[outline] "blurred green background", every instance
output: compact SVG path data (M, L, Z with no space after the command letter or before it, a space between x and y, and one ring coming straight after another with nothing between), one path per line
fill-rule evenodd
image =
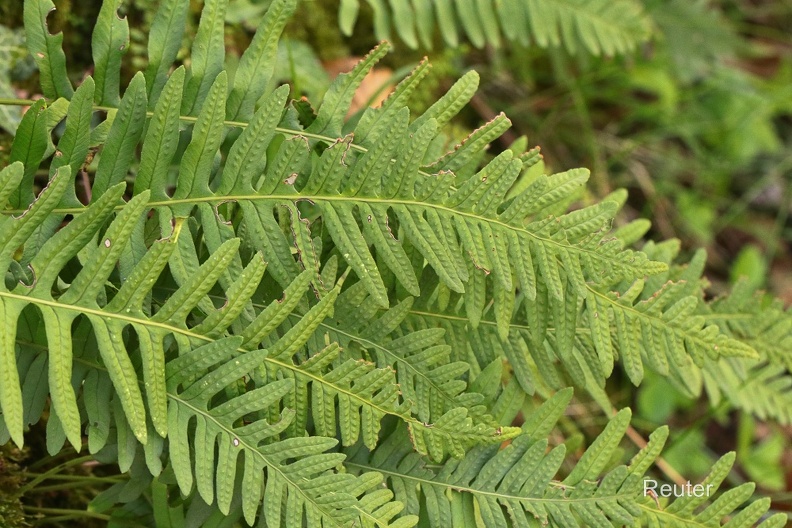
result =
M582 204L594 202L617 188L629 189L629 202L619 223L642 217L653 221L648 237L655 240L679 238L685 253L704 246L709 254L708 275L714 296L742 277L792 305L792 19L792 1L732 0L628 0L640 6L640 16L648 31L634 51L611 57L594 55L582 49L506 41L476 46L463 38L454 46L447 45L437 30L428 43L406 43L395 19L390 21L395 50L365 83L358 99L359 109L379 99L426 55L434 66L413 104L415 112L423 111L464 72L474 68L481 76L480 91L453 126L452 134L462 139L484 122L505 111L514 127L495 143L492 155L518 141L540 146L545 160L536 168L551 173L583 166L593 169L588 195L579 197ZM738 448L741 471L730 478L756 481L774 500L774 507L791 509L792 430L682 397L664 378L649 375L638 391L622 387L622 403L636 406L636 426L644 432L667 422L674 432L666 460L691 481L706 472L720 453ZM371 2L341 2L360 6L353 21L346 12L339 25L339 0L303 0L287 29L279 51L275 82L292 84L292 97L318 101L335 75L346 70L376 44L385 31ZM35 98L38 79L34 64L24 48L21 2L0 2L0 98ZM90 73L90 34L101 3L97 0L61 0L49 21L53 32L68 26L64 46L75 81ZM247 45L268 4L269 0L231 0L227 12L226 48L232 62ZM125 64L127 80L143 66L149 25L157 0L126 0L123 8L130 21L131 41ZM0 164L6 155L22 109L0 105ZM186 51L203 3L192 1L193 16L184 39ZM589 412L582 401L578 409L582 416ZM578 431L570 429L571 446Z

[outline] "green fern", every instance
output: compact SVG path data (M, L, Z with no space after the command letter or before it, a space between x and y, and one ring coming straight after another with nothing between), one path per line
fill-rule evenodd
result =
M583 50L589 53L610 55L626 53L648 37L650 25L640 3L631 0L609 1L549 0L508 0L496 2L489 0L464 1L456 0L365 0L373 11L374 30L378 39L389 39L393 27L403 43L412 48L432 48L437 27L446 46L458 46L462 34L476 47L500 46L502 38L526 46L533 42L542 47L563 47L573 53ZM339 24L343 34L352 35L362 0L339 0Z
M747 410L784 420L789 314L757 300L738 287L732 297L709 303L704 300L703 254L684 267L674 264L674 243L634 245L646 230L641 221L612 232L610 225L625 197L620 192L595 205L567 213L570 197L584 185L589 173L580 169L527 181L525 169L538 162L538 151L506 151L485 162L484 150L510 126L500 115L454 147L441 131L474 95L478 76L469 72L423 115L411 119L406 104L429 67L422 62L379 109L367 109L355 124L344 123L354 93L368 71L389 49L385 43L333 83L315 114L298 112L285 85L268 92L279 36L297 0L275 0L229 84L223 45L225 0L205 2L188 67L174 64L188 11L187 0L165 0L153 20L148 68L122 89L120 71L129 31L115 0L104 1L93 35L94 76L73 87L59 42L45 27L50 0L25 0L27 43L40 68L44 99L30 106L17 130L8 165L0 170L0 410L0 442L25 443L25 428L47 415L47 450L55 456L67 442L129 475L95 498L91 508L151 525L178 526L243 522L265 526L506 526L680 523L753 522L769 509L765 500L733 512L754 491L748 486L733 488L704 508L696 501L677 501L663 509L643 495L642 480L660 453L668 431L660 428L628 467L616 463L631 411L619 411L579 458L547 440L572 397L571 383L587 390L607 408L604 383L618 365L637 386L646 367L666 376L691 395L726 396ZM619 52L633 43L552 11L534 38L542 44L582 42L590 51ZM99 150L88 196L74 191L92 148ZM746 403L739 392L770 378L766 407ZM513 425L528 393L548 400L520 426ZM720 484L731 465L727 454L709 479ZM463 12L470 6L457 3L465 32L476 42Z

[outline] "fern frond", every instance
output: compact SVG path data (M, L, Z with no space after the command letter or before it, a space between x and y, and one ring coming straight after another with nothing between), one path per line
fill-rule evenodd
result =
M716 299L707 305L703 317L717 325L731 336L754 347L760 354L757 360L736 359L707 362L702 370L704 385L708 395L714 404L725 398L735 407L750 412L763 419L772 419L784 424L792 423L792 373L792 353L792 315L778 300L770 301L765 295L753 291L746 281L739 281L730 294Z
M95 68L94 73L97 89L95 96L96 104L110 106L117 106L119 102L119 92L120 74L122 57L126 53L129 42L129 27L126 17L119 16L120 0L112 2L103 2L100 11L94 30L91 44Z
M341 282L304 315L295 314L313 277L311 271L304 271L284 292L282 300L271 301L244 330L242 348L254 349L260 344L268 346L270 353L263 362L266 367L253 377L260 385L285 377L294 380L295 389L285 399L297 414L288 435L299 436L306 430L310 413L315 430L320 435L335 436L337 427L344 445L353 445L361 436L366 445L372 448L377 445L381 419L392 415L408 425L416 451L441 461L448 453L458 457L474 445L503 442L518 433L516 428L502 427L486 414L480 399L473 394L459 395L465 382L454 378L454 372L460 373L458 364L453 369L439 366L435 372L417 374L424 368L417 361L424 349L436 356L447 352L442 345L432 346L440 336L436 333L428 340L423 336L397 339L391 347L375 344L372 332L389 334L393 327L379 328L376 320L362 331L350 327L343 316L339 321L330 317ZM379 359L376 364L363 357L343 353L337 344L325 345L329 340L343 344L353 341L364 346L372 346ZM367 295L359 283L348 289L340 302L340 311L366 305L354 291ZM404 389L410 377L419 377L409 392ZM193 331L206 332L209 317ZM302 346L310 337L311 341L306 352ZM386 313L382 318L395 317Z
M185 320L230 266L239 241L233 238L221 244L206 262L199 265L183 244L158 244L145 254L116 295L104 307L96 303L97 292L132 235L135 222L147 204L145 191L126 206L104 234L97 250L74 281L57 300L47 296L63 265L89 242L119 199L123 185L115 185L46 244L31 264L38 282L29 295L22 295L24 284L3 298L12 321L31 302L40 308L48 336L48 343L64 352L50 362L53 406L70 441L79 446L80 419L71 385L71 342L69 329L77 316L84 313L90 320L102 355L133 433L144 444L148 438L142 396L123 341L117 339L130 324L138 336L150 418L158 435L166 435L164 381L161 373L166 337L175 335L183 350L188 350L191 342L205 342L223 334L244 310L264 272L262 259L254 259L231 284L226 285L227 301L222 309L214 310L211 303L203 321L186 331ZM473 440L494 442L510 437L509 430L495 434L492 429L473 425L461 408L437 416L436 423L423 423L401 407L394 372L350 359L337 361L337 346L295 363L294 356L331 311L341 283L280 336L270 334L289 316L303 295L314 274L305 271L291 289L287 288L287 303L274 301L242 330L242 350L256 350L263 340L271 343L269 356L262 361L270 371L255 378L263 385L269 376L288 375L296 379L294 408L304 415L308 399L304 392L312 386L314 422L319 430L334 434L336 421L335 400L339 401L342 437L347 444L355 443L361 430L368 445L375 446L382 416L388 414L410 423L418 450L441 460L448 451L459 457ZM59 184L36 201L30 212L14 222L16 236L6 243L7 249L20 246L39 219L60 200L68 182L66 165L52 182ZM192 273L181 273L181 287L150 317L144 312L142 303L168 258L174 271L187 261L194 262ZM18 396L19 380L10 380L4 387L3 407L12 437L21 442L21 401ZM18 177L21 166L15 165L7 174ZM6 363L13 361L13 355L5 353ZM91 442L98 450L103 442ZM9 335L15 335L15 328L9 328ZM17 370L9 363L9 373ZM109 253L99 259L102 250Z
M46 447L54 455L67 440L79 450L85 430L90 453L115 463L132 478L96 500L101 510L119 497L147 493L173 517L173 525L242 520L264 526L414 526L420 514L430 526L630 525L666 516L692 523L717 524L753 491L743 485L711 504L677 501L662 512L642 497L642 478L659 453L668 431L659 429L630 466L609 467L629 423L629 409L617 414L566 474L564 446L549 449L547 438L569 401L568 378L598 396L617 359L636 385L647 367L659 372L693 395L704 385L714 399L723 391L739 406L775 417L788 401L788 315L743 298L706 303L700 254L687 267L673 266L674 242L630 249L646 225L611 231L610 223L626 196L618 191L600 203L568 212L589 177L585 169L524 179L539 153L524 142L489 159L485 151L511 124L500 114L457 145L449 144L442 130L475 94L479 76L470 71L422 115L411 118L407 103L429 67L422 62L381 106L347 121L353 93L390 45L383 43L332 85L315 113L300 102L287 103L289 87L268 90L278 38L297 0L274 0L233 75L225 71L224 21L228 0L206 0L187 67L174 65L188 8L187 0L165 0L153 25L149 68L119 94L118 76L128 31L115 0L104 1L94 33L95 74L72 91L59 40L45 29L50 0L25 0L30 52L36 53L48 101L36 102L24 116L11 150L11 164L0 172L0 411L0 440L22 444L25 426L39 420L49 400ZM430 40L434 7L446 39L460 26L475 45L530 37L540 44L611 54L626 51L642 38L643 16L631 0L584 2L398 1L372 2L380 29L391 8L403 29L415 21L422 39ZM87 207L76 198L74 179L88 159L89 147L101 147ZM550 398L520 429L512 426L528 392ZM36 199L35 175L48 157L49 183ZM762 401L752 407L741 400L754 383L763 383ZM757 502L733 517L751 522L768 508ZM107 112L107 119L92 130L93 111ZM52 132L65 117L64 132L55 146ZM767 355L753 351L772 341L780 345ZM721 481L728 469L719 465L710 481ZM727 317L730 311L751 315L751 322ZM344 0L344 13L354 12L358 0ZM132 179L131 198L122 200Z
M274 381L210 408L210 400L227 386L259 366L269 352L263 348L240 355L234 354L244 339L239 337L219 341L193 350L169 363L166 372L170 392L169 413L169 442L171 458L179 486L185 495L191 492L194 478L200 496L210 504L216 499L221 512L228 513L234 492L238 459L242 453L242 507L247 524L253 525L259 508L267 526L281 526L290 518L307 516L310 525L320 526L329 521L344 526L360 516L356 496L365 492L370 486L354 491L359 485L352 475L331 471L346 458L342 453L326 453L338 440L319 436L299 437L273 442L267 442L286 428L294 415L294 410L284 409L278 421L271 424L255 417L256 410L273 406L293 388L293 380ZM195 418L195 435L190 435L190 423ZM202 371L214 365L219 367L202 375ZM193 465L190 454L191 447L195 452ZM214 459L215 445L219 456Z
M564 0L506 0L499 2L488 0L466 1L436 0L392 0L387 3L380 0L366 0L374 11L374 30L378 39L389 39L392 28L409 48L432 47L437 26L445 44L452 47L459 45L460 35L467 38L474 46L481 48L487 45L499 47L502 37L525 46L532 43L544 47L563 47L572 53L582 50L595 55L612 55L626 53L648 38L650 23L640 3L629 0L621 0L616 2ZM345 35L351 35L357 19L360 0L341 0L339 8L339 24Z
M574 470L562 480L554 479L564 459L564 445L549 450L545 436L550 433L569 400L570 392L562 390L527 418L523 433L504 448L482 447L474 449L461 460L452 460L439 467L429 465L416 454L404 450L395 434L373 452L361 449L352 452L344 464L352 471L375 470L383 474L408 512L421 512L432 526L610 526L614 524L634 526L709 526L729 520L728 526L751 526L767 514L771 502L765 498L736 511L753 493L753 484L747 483L714 497L734 461L734 453L728 454L715 464L709 476L700 483L709 493L698 498L692 493L669 504L657 503L645 493L645 474L660 453L668 435L666 427L652 433L647 445L634 457L629 465L606 469L611 453L617 448L629 422L629 411L619 412L578 461ZM782 513L767 518L761 527L783 527L786 518Z
M670 283L648 299L633 303L628 297L643 293L644 285L642 281L632 285L621 298L612 294L607 296L596 293L598 311L590 311L584 315L588 319L595 348L601 359L611 360L607 340L613 335L613 342L610 346L617 346L629 378L637 385L643 377L642 360L637 354L642 354L653 369L662 374L668 374L669 368L682 369L687 367L686 359L680 355L686 353L699 366L703 365L706 358L715 359L722 356L731 357L756 357L756 351L743 341L732 338L722 332L714 325L706 323L706 319L695 314L699 301L696 296L686 295L686 282ZM609 307L617 329L614 336L609 327L598 328L608 321L600 321L598 315L604 319Z
M394 435L372 453L362 450L352 454L345 465L354 471L375 469L383 474L409 512L425 508L425 517L431 526L531 526L535 523L552 526L602 526L614 523L627 526L642 514L637 504L643 492L643 473L660 451L667 435L667 430L662 429L653 434L649 444L640 456L647 460L629 467L620 466L603 474L611 453L616 449L629 421L629 411L623 411L616 416L580 460L575 470L562 481L554 480L566 455L563 444L550 450L545 437L553 428L569 400L571 392L565 391L552 398L529 418L522 434L504 448L490 447L476 448L459 461L450 461L437 469L428 467L419 456L404 451L399 441L399 435Z
M647 260L643 254L623 248L619 242L607 238L606 230L614 209L609 202L553 218L544 217L546 210L588 179L586 171L573 171L551 177L542 177L500 208L523 163L508 150L458 186L447 171L467 164L486 148L488 142L502 132L508 121L501 116L475 133L452 153L428 163L420 170L426 147L437 134L437 126L447 122L471 96L477 83L475 75L466 76L437 103L409 126L413 137L406 137L407 109L398 106L414 87L413 77L405 81L381 109L367 114L363 120L369 128L364 147L353 143L351 137L333 142L355 89L368 69L388 48L381 45L348 76L341 76L332 86L313 123L305 130L291 130L294 139L283 143L261 177L262 161L253 162L254 154L267 148L275 132L285 132L272 119L286 94L280 90L268 96L230 152L227 166L229 179L214 193L210 184L215 152L222 140L226 104L224 74L217 74L208 88L180 169L174 198L162 197L163 173L172 156L170 148L156 150L157 160L145 156L143 176L136 184L137 193L148 187L158 198L151 206L171 208L177 216L186 216L197 203L238 202L246 232L254 235L248 241L272 263L272 272L284 287L297 276L289 241L276 226L275 209L289 209L300 256L311 257L310 231L294 204L309 201L343 256L382 308L388 305L386 289L371 246L407 289L418 294L415 274L401 244L394 243L397 232L418 251L451 291L463 292L470 277L469 262L491 274L496 308L503 339L507 334L512 294L518 287L533 301L537 287L544 285L555 310L565 305L566 292L585 293L588 282L638 278L664 270L664 266ZM119 180L129 168L134 145L142 133L142 119L146 106L144 79L138 75L127 90L108 135L93 189L94 199ZM156 105L146 141L167 141L172 145L178 131L174 103L188 104L192 80L188 79L183 97L177 80L165 92L169 104ZM330 142L316 165L308 161L308 147L319 138Z
M372 473L360 478L331 471L345 458L342 454L325 453L338 441L317 436L299 437L273 442L287 428L295 413L292 409L282 408L277 421L270 423L260 415L261 411L274 405L293 389L291 379L275 381L258 388L253 387L238 396L224 399L218 405L216 396L228 394L227 387L260 366L269 351L261 348L240 354L243 337L229 337L196 347L168 362L166 368L169 433L165 451L161 440L154 432L145 446L147 463L151 472L157 474L162 468L156 464L163 451L168 454L179 485L184 493L189 495L194 485L206 504L216 504L221 512L229 515L233 496L241 494L241 509L248 524L253 524L260 509L267 526L280 526L286 522L284 516L294 514L293 508L304 509L311 527L329 522L344 526L356 521L366 525L389 526L388 521L401 510L401 506L375 491L382 478ZM95 413L108 407L101 402L104 395L110 396L106 367L97 362L83 360L91 369L85 381L84 396L90 422L105 426L111 419L110 414ZM132 435L126 436L124 413L119 406L113 412L116 422L120 466L125 470L131 466L136 444ZM413 526L415 518L400 519L393 526ZM94 433L101 434L99 426L89 429L89 443L93 443ZM237 489L237 461L240 457L241 488ZM198 435L191 434L191 423L195 424ZM217 459L207 454L214 452L217 445ZM289 505L287 509L281 509L281 503Z
M726 398L734 408L742 409L764 419L771 418L785 424L790 422L789 406L792 399L792 378L789 373L792 344L792 319L781 303L751 289L745 281L739 281L729 294L710 301L699 300L693 317L706 323L706 330L714 335L713 327L728 339L728 343L737 343L742 347L751 347L758 355L748 358L739 356L714 358L706 357L703 364L693 365L686 369L671 371L669 379L680 389L696 398L703 388L714 405ZM705 299L707 283L701 277L704 265L705 254L701 250L686 264L675 263L679 248L673 245L648 244L645 248L649 253L671 265L669 272L658 276L657 280L673 280L678 298L689 296Z
M720 525L723 520L729 519L724 526L733 527L744 527L779 528L787 524L787 516L782 513L766 516L771 503L768 498L758 500L737 511L738 508L752 496L755 487L754 483L745 483L722 493L716 500L711 499L728 474L735 460L735 453L731 452L720 458L707 476L700 484L708 492L699 494L689 493L674 500L669 504L661 504L644 496L641 506L642 514L636 525L640 526L680 528L685 527L700 527Z
M409 298L386 312L378 312L362 284L357 283L344 292L337 304L336 316L325 324L332 339L347 347L347 354L357 358L375 360L378 367L394 370L399 384L401 397L418 421L408 423L411 435L419 452L426 453L427 448L434 459L441 459L446 449L458 458L473 445L504 442L519 432L517 428L501 426L489 413L483 395L471 391L462 377L468 369L467 362L450 362L451 349L443 339L443 330L435 329L406 333L401 327L412 303Z
M705 317L722 328L731 335L749 344L771 361L792 370L792 313L789 309L784 309L782 302L777 299L771 299L759 292L755 292L745 279L737 282L730 293L714 300L708 307Z
M123 185L115 185L46 243L30 263L36 281L32 288L21 283L14 290L0 289L4 325L2 355L4 378L0 395L4 425L19 444L25 415L18 371L24 369L26 378L40 377L41 361L19 369L15 357L16 320L29 304L38 307L47 336L47 345L58 354L48 354L50 392L53 400L47 441L56 452L62 434L79 449L81 420L72 379L79 378L89 422L89 449L99 451L108 439L110 417L108 405L98 398L112 398L119 449L119 466L128 470L135 456L136 438L152 453L162 452L162 436L168 435L168 451L182 492L189 493L194 483L207 504L217 499L220 509L227 512L234 488L237 452L244 452L243 509L246 520L252 525L259 507L264 468L268 476L262 499L266 516L274 526L280 526L282 500L304 511L313 524L327 518L342 525L360 517L386 517L394 506L375 512L384 504L381 499L368 510L352 494L338 492L331 501L325 490L353 487L354 476L328 472L344 458L341 454L324 454L337 440L316 436L308 438L297 437L259 446L287 428L295 410L282 410L282 420L271 425L258 414L294 391L293 380L270 381L216 405L216 394L266 362L279 367L305 342L332 305L334 295L327 296L268 350L258 348L273 314L265 311L241 336L215 339L207 336L222 334L239 315L264 274L263 260L255 259L228 290L226 306L207 314L201 323L187 328L185 320L226 269L239 244L236 238L224 244L149 317L141 305L176 246L175 238L157 243L144 256L118 291L105 305L96 303L100 293L145 206L147 191L126 204L93 248L95 237L121 197ZM27 213L18 219L7 218L0 253L6 268L12 254L61 199L69 180L69 166L63 166ZM72 321L84 314L91 327L101 358L82 357L91 370L72 371ZM64 265L88 247L83 269L60 295L53 297L53 285ZM145 391L142 387L123 336L127 325L135 330L139 344ZM3 183L20 181L22 166L16 163L1 173ZM174 337L181 353L164 367L166 340ZM188 443L188 427L194 417L199 435ZM217 462L205 456L218 442L220 456ZM331 370L327 385L344 387ZM191 445L197 453L194 470L190 457ZM357 493L364 494L372 486L370 481ZM302 365L302 372L312 375L310 365ZM243 418L254 422L240 426ZM378 416L370 427L378 428ZM143 394L148 404L148 414L143 403Z
M218 192L212 192L210 181L215 153L220 146L226 109L224 73L217 76L195 123L192 139L185 152L174 197L169 199L162 189L177 137L179 117L173 110L181 99L180 69L175 71L155 109L144 145L140 180L135 183L137 193L149 187L160 196L151 206L170 209L178 216L188 216L197 204L204 219L210 219L209 204L232 200L239 205L246 242L271 262L270 272L284 287L296 279L301 265L317 271L317 255L306 215L319 220L378 307L388 305L388 291L379 268L388 269L410 293L418 293L419 263L405 251L411 246L431 266L448 289L465 293L465 310L475 324L488 297L493 299L499 338L506 340L516 311L515 290L521 291L531 334L531 351L547 358L543 336L550 323L557 329L549 342L578 384L585 385L587 376L599 381L609 374L618 351L634 383L641 382L644 360L663 373L670 360L678 370L686 366L690 356L700 364L704 355L750 355L753 351L690 316L697 302L693 297L663 312L670 296L661 295L650 302L633 303L643 290L639 279L626 300L606 295L595 284L610 284L663 273L666 267L608 237L605 231L616 205L609 201L555 218L541 216L585 182L587 174L580 170L538 179L500 208L523 163L508 150L457 187L443 168L434 177L420 173L420 151L436 133L436 119L447 120L469 96L476 79L464 80L411 127L432 114L409 140L413 144L400 156L398 139L406 128L407 110L395 111L390 100L380 109L363 117L376 125L366 140L372 146L352 148L351 138L328 145L315 165L308 163L310 142L299 137L282 143L273 160L264 162L259 155L279 130L275 117L287 94L282 88L265 97L262 106L231 148ZM143 77L137 77L127 91L109 134L94 186L94 199L127 171L139 131L122 125L146 107ZM348 77L337 81L311 127L321 132L337 130L349 103L347 95L382 51L378 50ZM455 167L466 164L468 153L481 151L501 129L498 119L474 134L454 152L425 167ZM634 338L639 330L644 350L659 343L660 350L643 358ZM587 321L591 334L590 341L577 335L578 322ZM525 367L520 381L526 390L534 390ZM289 219L292 233L285 233L279 225L284 217ZM395 102L412 87L411 80L393 97ZM174 146L148 149L149 142ZM300 262L295 262L292 249L295 244Z
M404 130L406 115L402 110L383 122L389 134L370 149L352 149L350 139L338 141L326 148L318 164L307 172L308 143L296 139L284 144L256 190L250 185L253 175L240 175L227 195L212 194L206 182L206 165L183 169L172 205L177 215L185 215L194 204L224 199L239 202L248 231L257 235L253 241L266 258L284 270L276 275L283 285L296 276L289 241L277 233L272 209L284 207L294 212L293 202L308 201L320 212L322 222L352 268L383 307L387 304L385 286L366 237L385 258L385 263L414 292L416 284L403 249L389 241L396 227L422 254L449 288L462 293L469 276L464 253L471 253L476 266L492 270L501 298L519 284L532 296L536 281L545 282L555 301L563 302L567 282L577 290L585 290L585 281L617 277L633 278L663 270L639 253L623 249L618 243L605 241L602 231L611 210L608 205L524 225L525 219L541 211L560 197L570 181L566 175L545 179L514 199L502 214L496 211L522 164L507 151L457 190L442 170L435 176L416 177L414 149L430 140L436 125L430 119L413 138L414 146L406 149L411 159L406 167L398 155L395 163L388 162L396 151L398 130ZM324 104L312 126L323 132L344 114L345 105L331 107L332 114L323 114ZM265 132L260 127L248 128L239 138L243 145ZM204 117L198 116L200 130L217 130ZM221 105L217 101L203 107L202 116ZM284 164L291 165L292 177L282 179ZM499 257L491 262L482 255L482 241L487 254ZM271 107L266 103L258 115L271 115ZM349 81L343 81L336 91L346 93ZM577 172L573 180L581 184L586 178ZM193 137L193 144L203 144L203 135ZM312 254L311 248L299 247L301 254ZM170 200L160 200L153 206L166 206ZM245 165L229 160L231 168ZM478 151L486 145L474 142ZM513 272L521 281L513 282Z
M383 476L373 471L356 477L342 479L345 486L343 492L333 499L355 497L359 498L349 502L347 509L356 511L357 515L351 523L341 523L339 518L324 518L322 526L334 525L339 526L361 526L369 528L409 528L417 524L418 518L413 515L400 515L403 509L403 504L392 500L393 493L382 486ZM208 528L219 528L241 520L244 516L241 493L235 493L227 512L223 512L216 504L206 504L199 496L191 496L174 504L169 503L169 496L177 495L178 491L156 479L150 484L153 502L153 520L159 528L185 528L189 526L198 525ZM328 488L317 487L317 492L333 494L336 490L328 486L340 483L337 474L320 477L327 482ZM271 527L282 526L266 517L267 511L262 510L257 526ZM297 503L292 500L285 510L286 515L294 513L293 507ZM310 520L307 526L317 526L315 517L308 517ZM140 521L151 523L151 516Z
M148 63L145 73L148 100L152 106L159 100L159 96L168 78L167 74L177 55L185 29L189 4L180 0L165 0L160 3L156 14L153 19L149 33L148 48Z
M23 179L13 188L13 193L6 198L12 207L25 209L34 199L33 182L36 171L46 153L49 134L47 115L47 106L45 100L39 100L33 104L23 117L14 138L9 159L9 165L18 162L24 165Z
M621 291L605 292L588 284L588 303L578 298L572 311L554 311L545 291L540 287L535 301L531 302L524 297L519 300L525 307L525 317L515 315L508 327L508 340L500 339L499 325L489 306L475 325L469 321L466 296L452 296L444 310L430 297L412 310L408 319L412 332L424 328L444 328L449 336L448 341L456 344L457 360L473 360L482 368L496 358L506 358L511 365L516 378L526 392L532 394L537 387L558 388L565 386L566 378L558 367L578 386L586 387L590 382L601 386L610 375L617 358L635 384L640 383L645 367L665 375L672 374L680 379L681 388L690 394L699 394L702 378L690 375L690 370L705 366L715 358L755 358L756 352L747 342L717 328L709 318L700 314L696 286L692 290L686 281L671 281L648 299L639 300L646 291L645 283L639 280ZM569 297L575 298L574 292L568 292Z

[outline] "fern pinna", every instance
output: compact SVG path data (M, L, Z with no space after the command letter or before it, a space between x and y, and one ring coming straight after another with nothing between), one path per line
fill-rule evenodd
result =
M111 522L133 519L145 525L376 526L708 526L730 517L729 526L782 526L781 514L767 518L768 500L758 500L741 509L754 490L748 483L708 502L684 498L665 505L644 495L643 482L666 441L667 429L658 429L627 466L611 463L629 426L630 410L619 411L583 454L571 457L551 435L577 387L608 408L605 380L619 367L637 386L648 369L667 377L689 395L708 394L751 412L787 422L789 314L740 288L727 298L705 302L701 255L680 266L672 243L636 245L647 228L641 220L613 232L610 224L625 198L619 191L596 204L567 213L570 201L589 177L585 169L534 178L528 169L539 159L538 150L508 149L485 162L485 149L510 126L500 115L450 150L443 129L476 92L477 75L471 71L423 114L412 119L406 103L430 67L424 60L383 104L346 123L353 94L365 75L390 47L383 43L334 83L314 112L289 101L290 88L269 86L280 34L297 0L275 0L229 81L223 37L226 0L206 0L187 66L175 64L188 14L188 0L164 0L152 22L148 67L121 91L120 70L130 31L116 0L104 1L93 34L94 74L74 86L68 74L60 36L48 33L49 0L25 0L26 42L39 67L43 96L26 111L0 179L0 320L0 438L23 446L26 428L46 414L47 448L54 456L68 443L129 475L93 500L92 510L108 513ZM774 379L761 402L741 396L756 374ZM734 461L727 454L706 480L717 488ZM527 399L545 402L528 413Z
M525 46L535 44L544 47L563 47L573 53L584 51L589 53L611 55L625 53L649 37L651 24L641 3L633 0L539 0L507 1L477 0L471 1L451 0L365 0L373 11L374 31L378 39L389 39L392 32L396 33L401 41L411 48L432 48L437 32L447 46L458 46L462 37L479 49L487 45L497 47L505 40ZM339 27L348 36L353 32L363 0L340 0L338 11Z

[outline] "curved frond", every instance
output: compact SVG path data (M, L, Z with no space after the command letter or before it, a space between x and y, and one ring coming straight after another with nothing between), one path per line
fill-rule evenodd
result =
M645 497L641 506L642 514L636 526L681 528L686 527L701 527L719 525L725 520L729 520L723 525L730 528L743 527L779 528L787 524L787 515L780 513L768 516L770 500L766 498L751 503L738 510L752 495L755 487L754 483L744 483L725 492L713 500L718 489L728 474L735 460L735 453L731 452L721 457L704 480L698 484L704 492L698 493L687 493L665 505L668 499L661 499L655 502L650 497Z
M571 393L565 391L550 400L528 420L523 434L501 449L494 446L477 448L466 455L464 459L451 461L438 468L429 466L418 456L404 451L396 434L371 454L361 449L344 464L352 470L375 470L382 473L396 492L396 497L405 504L407 513L421 511L431 526L592 526L629 525L642 514L636 502L643 491L643 473L660 451L667 436L667 429L657 430L641 456L642 462L605 471L605 465L624 434L630 417L629 411L623 411L614 418L578 462L576 469L563 480L555 479L566 456L563 444L549 449L546 436L553 428L569 400Z
M228 514L235 493L241 493L244 518L252 526L259 511L267 526L282 526L291 518L305 514L312 526L320 526L329 522L344 526L361 517L362 507L355 498L372 486L361 486L354 476L333 471L346 458L340 453L328 453L338 440L320 436L298 437L272 442L287 427L294 415L294 410L284 408L278 421L271 423L258 416L258 411L275 405L293 389L293 380L285 379L247 390L241 395L226 399L219 405L210 405L213 397L259 366L268 353L267 349L257 349L241 355L235 354L244 339L237 336L199 347L169 362L166 372L169 389L169 451L178 484L184 494L189 496L194 482L201 497L208 505L216 501L221 512ZM236 472L240 467L242 483L240 491L235 491ZM195 433L191 434L191 424L194 420Z

